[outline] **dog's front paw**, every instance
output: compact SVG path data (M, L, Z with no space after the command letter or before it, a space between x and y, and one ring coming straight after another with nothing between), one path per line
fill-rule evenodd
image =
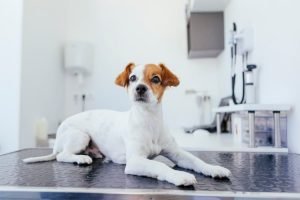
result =
M84 155L76 155L76 163L79 164L91 164L93 162L91 158L91 157Z
M214 178L216 177L221 178L229 177L231 174L230 170L229 170L226 168L220 166L210 165L208 166L203 170L200 172L203 173L205 175L210 176Z
M177 186L182 186L180 185L187 186L192 185L197 183L196 179L194 175L186 172L180 171L175 171L174 174L170 175L171 176L167 178L167 181L176 185Z

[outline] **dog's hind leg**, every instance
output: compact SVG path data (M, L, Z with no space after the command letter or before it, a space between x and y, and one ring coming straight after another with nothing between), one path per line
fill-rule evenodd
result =
M88 155L92 157L93 158L103 158L103 156L98 147L93 141L90 141L89 145L88 146L84 152L85 155Z
M71 128L73 129L66 130L64 134L64 142L62 150L56 157L57 161L64 162L76 163L81 164L90 164L92 163L92 159L90 156L86 155L75 155L85 150L89 144L90 140L90 136L88 134L76 129Z

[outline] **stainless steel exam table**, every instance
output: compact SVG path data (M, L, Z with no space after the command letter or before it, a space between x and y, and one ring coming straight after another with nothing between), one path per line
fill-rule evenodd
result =
M283 153L256 153L192 152L197 156L206 161L213 164L218 164L228 168L232 171L232 176L228 179L214 179L195 173L198 183L193 186L187 187L177 187L166 182L144 177L133 176L124 174L124 165L120 165L112 163L104 163L100 160L94 160L93 164L89 166L84 166L67 163L60 163L55 161L31 164L24 164L21 159L32 156L46 155L51 152L51 149L27 149L0 156L0 199L87 199L91 200L96 199L253 199L257 198L284 199L300 199L300 155Z

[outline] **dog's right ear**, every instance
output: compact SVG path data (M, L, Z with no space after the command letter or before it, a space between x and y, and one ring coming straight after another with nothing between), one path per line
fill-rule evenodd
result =
M133 63L129 63L125 68L123 72L120 74L118 76L115 80L115 83L120 86L125 87L127 87L129 83L129 76L132 71L132 70L135 66L135 64Z

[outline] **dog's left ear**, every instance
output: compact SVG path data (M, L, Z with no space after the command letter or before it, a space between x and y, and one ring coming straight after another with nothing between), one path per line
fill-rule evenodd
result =
M115 80L115 84L119 85L120 86L124 87L128 86L129 82L129 76L132 71L133 67L134 69L135 64L133 63L129 63L125 68L123 72L120 74L118 76Z
M159 64L160 68L161 66L162 72L162 84L165 86L178 86L180 82L176 75L175 75L163 64Z

